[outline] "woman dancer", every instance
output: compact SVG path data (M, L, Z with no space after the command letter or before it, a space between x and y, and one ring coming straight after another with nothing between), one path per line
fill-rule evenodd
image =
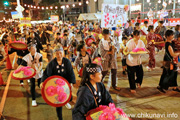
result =
M109 103L113 103L113 101L109 93L106 89L103 83L101 83L102 75L102 68L96 64L87 64L85 67L84 71L83 69L83 77L81 81L81 85L77 93L77 101L73 110L72 113L73 120L86 120L85 116L89 110L93 109L99 106L100 105L108 105Z

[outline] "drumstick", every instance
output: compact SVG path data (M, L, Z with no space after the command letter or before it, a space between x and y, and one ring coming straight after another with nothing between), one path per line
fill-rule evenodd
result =
M15 61L16 59L16 55L18 54L15 54L12 66L13 69L14 67Z

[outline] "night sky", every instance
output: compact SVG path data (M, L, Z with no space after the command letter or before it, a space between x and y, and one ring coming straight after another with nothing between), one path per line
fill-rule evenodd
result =
M23 0L23 3L28 4L33 4L33 0ZM5 0L3 1L15 2L18 0ZM20 0L20 1L21 1L22 0Z

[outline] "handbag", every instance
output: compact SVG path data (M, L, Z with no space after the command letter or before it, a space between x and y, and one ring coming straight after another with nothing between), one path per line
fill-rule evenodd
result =
M163 63L163 67L167 69L174 70L176 71L177 69L177 64L175 64L173 60L167 53L166 51L165 54L169 57L171 61L164 61Z

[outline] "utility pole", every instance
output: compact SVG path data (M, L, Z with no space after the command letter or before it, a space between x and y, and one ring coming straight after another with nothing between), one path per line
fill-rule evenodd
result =
M172 14L173 18L175 18L175 14L176 4L176 0L174 0L173 3L173 12L172 10L173 16Z
M131 3L132 5L131 0L130 1L129 9L130 7L129 12L130 10L130 21L131 19Z

